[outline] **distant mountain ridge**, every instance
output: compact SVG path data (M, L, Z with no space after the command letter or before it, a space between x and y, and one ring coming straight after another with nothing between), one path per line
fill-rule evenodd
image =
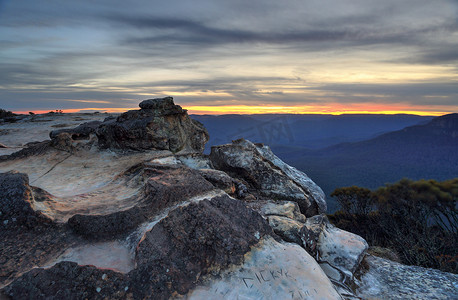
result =
M442 180L458 177L458 114L454 113L438 117L409 115L288 115L284 114L266 115L227 115L215 116L195 115L191 117L203 123L210 135L207 151L210 146L229 142L242 137L252 141L264 143L270 146L276 155L291 165L307 173L324 191L328 196L337 187L356 185L373 188L407 177L415 180L424 178ZM330 212L336 209L331 198L328 202Z
M426 124L410 126L400 130L383 134L375 138L364 141L351 143L344 143L317 150L298 150L289 152L282 148L280 156L284 158L287 162L301 170L306 170L313 180L317 182L328 196L336 187L355 185L371 188L375 188L389 182L393 182L405 177L416 180L421 179L430 179L443 180L458 177L458 114L454 113L434 118Z
M365 140L387 132L398 130L406 127L430 121L434 117L403 114L391 115L375 115L371 114L363 115L350 114L346 115L313 115L291 114L263 114L259 115L222 115L218 116L208 115L192 115L191 117L203 123L210 135L210 140L207 145L207 149L214 145L226 143L239 138L245 138L255 142L261 142L273 147L297 147L301 149L318 149L344 142L352 142Z

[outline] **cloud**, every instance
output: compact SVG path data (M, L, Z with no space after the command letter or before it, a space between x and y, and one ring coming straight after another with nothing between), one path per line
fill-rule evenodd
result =
M458 37L457 2L449 0L324 1L270 0L245 2L240 0L226 1L203 0L187 1L122 1L114 0L61 2L57 0L41 1L0 1L0 105L9 107L60 108L84 108L85 101L98 101L107 107L130 106L143 98L173 93L177 95L177 102L185 104L230 104L321 103L405 102L414 105L425 105L439 103L452 106L458 99L455 84L458 78L457 59Z

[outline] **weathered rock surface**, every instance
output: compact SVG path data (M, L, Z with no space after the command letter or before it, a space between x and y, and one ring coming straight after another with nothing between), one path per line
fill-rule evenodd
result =
M80 125L74 128L61 129L52 131L49 133L51 139L55 139L59 135L63 133L68 133L71 137L72 140L80 140L84 139L85 140L89 139L91 134L95 134L96 129L97 129L102 122L100 121L90 121L92 122L87 122Z
M0 298L90 299L239 299L342 299L401 297L409 294L419 298L456 298L456 275L436 273L367 258L365 264L360 263L367 249L367 243L359 237L331 226L324 215L326 207L323 192L306 175L282 162L265 146L242 140L213 148L210 157L200 153L208 137L204 128L189 118L186 112L169 98L144 100L138 110L107 118L102 123L99 115L77 115L55 114L28 117L15 123L2 124L2 136L7 136L5 144L21 150L0 160L0 182ZM48 141L25 144L25 139L34 140L55 127ZM38 131L24 131L30 122L47 125ZM79 123L89 116L97 122ZM417 284L403 273L419 278ZM8 147L0 153L11 153ZM422 283L429 291L421 290Z
M150 164L142 164L132 168L129 172L131 177L147 178L142 192L133 196L138 199L136 204L130 208L105 215L89 215L77 214L69 219L68 224L78 233L87 237L96 238L101 238L114 237L132 230L153 217L162 210L184 201L192 197L214 189L214 186L200 175L198 171L186 167L176 166L166 166Z
M268 216L267 219L270 225L276 234L280 236L284 241L299 244L301 244L301 239L300 232L302 227L304 226L303 223L297 221L286 217L278 216Z
M14 172L10 172L6 173L0 173L0 226L5 226L24 225L31 227L40 222L45 223L50 221L50 219L33 209L34 205L34 193L32 189L29 185L29 180L26 174ZM36 190L38 198L41 191L37 188Z
M202 152L208 139L208 134L203 125L189 117L186 111L179 106L174 104L172 97L161 98L146 100L140 103L141 110L132 110L122 114L115 119L107 120L98 126L96 132L100 148L108 148L134 150L148 150L152 149L163 150L169 150L175 153L181 150L186 149L191 151Z
M201 201L196 204L192 203L186 207L181 207L173 211L146 234L144 239L137 248L137 255L136 259L139 270L131 275L134 281L140 283L132 287L139 293L169 295L175 291L179 294L185 294L193 287L200 276L226 269L232 264L240 264L243 260L244 254L250 251L250 247L258 242L261 238L272 231L267 223L260 215L249 209L240 201L231 199L227 196ZM163 284L152 286L150 282L154 282L163 277ZM150 283L142 284L145 280Z
M298 205L296 202L288 201L259 200L253 201L247 203L248 206L264 216L280 216L284 217L303 223L306 221L306 217L301 213Z
M365 260L368 269L363 271L361 277L357 291L357 295L364 299L454 299L458 299L458 275L439 271L434 269L429 269L416 266L407 266L388 260L374 256L365 256Z
M225 196L190 204L173 210L147 233L138 246L136 252L136 260L137 268L127 274L117 273L88 266L79 266L74 263L62 262L48 269L34 269L16 280L5 289L7 295L17 298L37 298L58 299L62 297L79 298L89 297L99 299L108 298L113 299L130 298L141 299L145 298L158 299L167 299L174 295L187 293L198 281L200 276L226 269L231 265L243 263L244 255L263 237L270 234L271 230L267 223L260 215L249 209L241 202Z
M236 190L236 186L234 180L228 175L224 172L218 170L210 169L200 169L199 171L202 176L216 187L224 191L229 194L234 194Z
M312 257L302 248L296 244L286 243L280 243L270 238L266 238L245 255L245 260L243 265L221 272L218 278L207 278L204 282L188 294L187 299L342 299L333 287L329 280Z
M43 201L47 201L50 195L44 191L38 188L29 185L28 175L21 173L9 172L7 173L0 173L0 239L1 243L0 252L0 287L6 282L37 265L43 264L48 260L62 252L64 248L72 243L75 239L62 227L58 227L47 217L34 209L37 202Z
M129 287L125 275L109 270L103 270L90 266L80 266L73 262L62 262L49 269L44 269L38 268L32 270L21 277L5 288L5 294L14 299L124 299L128 297L129 293Z
M352 279L353 275L364 256L368 248L367 242L359 236L349 232L340 229L330 224L326 224L319 237L317 248L320 255L320 260L326 268L324 271L332 278L342 282L343 278L334 278L325 271L330 267L342 271L349 279ZM333 274L331 270L330 274Z
M340 229L329 223L327 217L323 215L318 215L307 219L300 232L301 239L304 247L317 261L322 269L335 286L339 293L349 299L356 298L351 287L354 281L354 274L365 255L368 248L367 242L362 238L352 233Z
M269 149L264 146L256 145L244 139L240 139L230 144L212 147L210 158L215 168L224 171L233 177L242 179L249 185L249 190L255 192L261 197L265 197L277 200L288 200L297 202L302 212L307 216L312 216L325 211L326 207L324 197L324 193L311 180L307 181L304 179L307 175L298 176L301 172L287 168L282 164L279 163L279 159L271 153Z

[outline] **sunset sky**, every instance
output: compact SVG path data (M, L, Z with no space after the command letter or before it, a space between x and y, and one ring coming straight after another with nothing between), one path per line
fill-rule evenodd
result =
M122 111L136 107L141 100L154 97L173 96L176 103L195 113L309 113L380 112L389 113L406 112L435 115L458 111L458 1L454 0L357 0L322 0L244 1L234 0L150 1L86 0L70 1L38 0L0 1L0 107L17 112L59 110L68 111Z

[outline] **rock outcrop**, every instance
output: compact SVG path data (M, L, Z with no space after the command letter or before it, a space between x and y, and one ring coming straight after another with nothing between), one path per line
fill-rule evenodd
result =
M161 150L169 150L175 153L185 149L200 152L202 152L209 137L205 128L198 121L192 120L180 106L174 104L172 97L161 98L146 100L140 103L140 110L132 110L124 113L115 119L109 119L100 124L96 131L100 148L108 148L134 150L148 150L152 149Z
M212 147L211 151L210 158L215 168L226 172L233 177L238 178L245 181L250 191L258 195L258 198L262 198L278 200L288 200L297 202L302 212L307 216L312 216L317 214L326 212L326 205L324 193L318 186L303 173L287 165L272 153L268 147L261 145L256 145L244 139L239 139L230 144Z
M213 147L210 156L201 153L209 135L200 124L191 120L184 110L169 97L142 101L140 108L103 121L87 122L76 127L57 130L50 132L51 140L29 144L20 151L0 158L0 193L0 298L28 299L293 299L435 298L456 299L456 276L415 267L409 267L366 255L367 243L360 237L334 227L325 216L326 204L323 192L307 175L284 163L267 147L241 139L230 144Z
M6 173L0 173L0 226L4 227L11 226L24 226L32 227L38 223L43 223L50 222L51 220L39 212L34 210L34 194L33 189L29 184L29 179L26 174L14 172L10 172ZM36 193L35 197L39 199L39 194L43 192L39 189L35 188Z
M113 238L126 233L136 228L142 223L147 221L163 210L198 195L215 189L215 187L201 176L198 171L182 166L164 166L152 164L143 164L135 166L128 172L131 177L136 177L138 181L141 178L146 178L142 192L135 195L138 199L133 207L105 215L91 215L76 214L69 219L67 224L79 234L92 238L105 238L109 237Z

